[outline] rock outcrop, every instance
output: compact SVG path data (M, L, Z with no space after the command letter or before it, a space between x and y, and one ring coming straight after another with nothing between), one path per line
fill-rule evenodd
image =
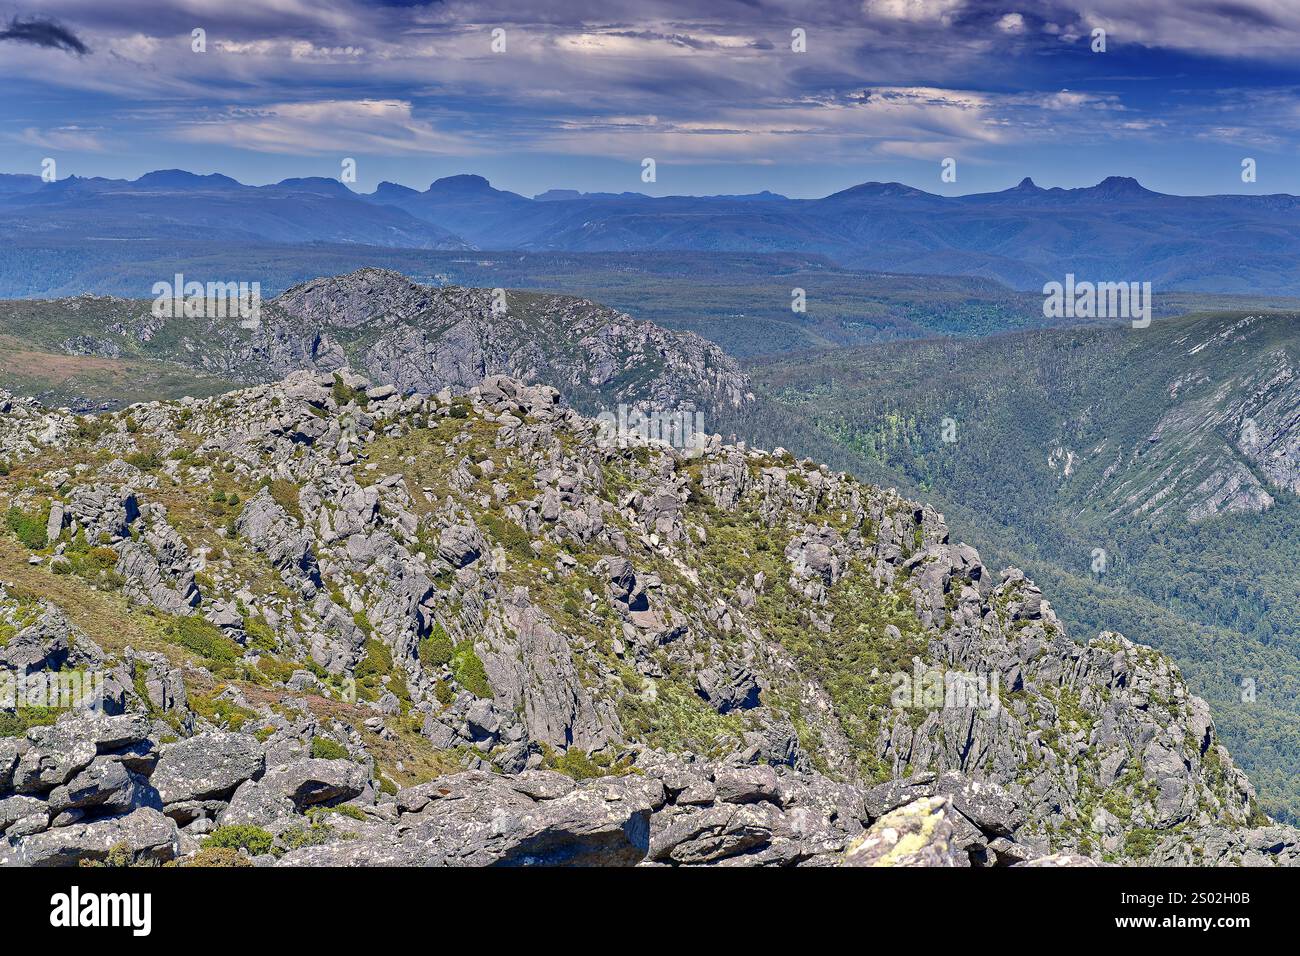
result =
M740 408L753 401L747 376L723 349L693 333L675 332L587 300L519 290L423 286L392 270L365 268L349 274L306 281L262 304L256 329L242 328L238 317L161 331L171 320L152 317L148 303L114 299L96 300L119 319L61 343L73 355L139 356L236 383L273 382L296 370L337 372L348 367L401 394L468 391L487 376L501 374L557 387L569 402L593 414L623 404L636 409L672 408L712 415L716 410ZM75 315L77 300L66 300L64 311Z
M211 399L141 405L88 420L13 399L0 422L1 487L19 559L0 571L0 675L99 675L88 701L0 709L0 861L10 864L190 862L233 847L255 865L1070 865L1081 862L1292 863L1296 831L1272 825L1254 808L1252 787L1216 739L1212 719L1166 657L1113 633L1071 641L1041 591L1017 569L990 570L973 548L952 543L939 513L810 462L705 438L688 449L634 435L613 443L548 387L491 375L462 394L407 392L348 371L311 372ZM419 288L384 303L396 316L425 305Z

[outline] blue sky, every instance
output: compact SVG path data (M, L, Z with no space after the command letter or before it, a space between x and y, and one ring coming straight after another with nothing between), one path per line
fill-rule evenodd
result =
M1300 3L1295 0L1043 0L1036 2L973 0L751 0L429 3L344 0L114 0L16 0L0 29L0 171L35 173L49 156L62 174L130 177L161 167L225 173L250 184L308 175L338 176L345 156L357 160L357 188L367 192L383 179L421 188L440 176L473 171L526 196L554 187L673 194L775 191L808 198L868 180L899 180L942 194L1006 188L1028 175L1041 185L1087 186L1108 175L1134 175L1150 188L1176 193L1300 193L1300 56ZM1256 159L1258 182L1242 183L1241 160ZM641 182L641 160L656 159L657 182ZM941 161L956 159L957 182L940 181ZM1106 52L1092 52L1095 29L1105 30ZM193 51L193 30L205 30L206 52ZM791 50L795 29L806 34L806 52ZM491 50L495 29L504 30L505 52Z

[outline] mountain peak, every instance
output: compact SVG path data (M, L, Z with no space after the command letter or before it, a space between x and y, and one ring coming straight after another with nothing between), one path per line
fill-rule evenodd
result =
M274 303L288 315L324 326L354 328L385 316L411 317L428 308L434 293L432 289L418 285L406 276L393 270L376 267L364 267L347 274L318 278L293 286L275 298Z
M487 179L475 174L458 174L434 180L428 191L455 192L477 192L496 191Z
M221 174L200 175L183 169L174 168L152 171L144 174L132 182L135 186L158 187L210 187L225 188L240 187L240 183L232 178Z
M300 177L286 179L274 184L274 188L285 189L346 197L356 196L348 187L338 180L325 177Z
M895 181L887 182L878 182L872 181L853 186L825 198L831 199L864 198L914 198L931 197L935 195L920 189Z
M532 196L535 201L565 201L583 198L583 193L576 189L566 188L553 188Z
M386 181L382 181L377 186L372 196L376 197L403 198L415 196L419 195L419 191L397 183Z
M1099 195L1112 196L1155 196L1160 194L1147 189L1135 178L1124 176L1108 176L1095 186L1088 189L1088 192Z

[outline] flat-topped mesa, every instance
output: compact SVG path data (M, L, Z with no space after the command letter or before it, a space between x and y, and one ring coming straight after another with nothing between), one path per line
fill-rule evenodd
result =
M1210 714L1165 656L1107 632L1081 646L1068 638L1041 591L1016 568L993 573L970 546L953 543L937 511L804 459L707 438L679 444L578 414L554 389L497 374L463 391L407 392L346 370L306 373L208 399L148 403L84 420L41 410L0 418L0 499L26 559L0 567L0 577L54 574L94 612L72 622L100 645L106 667L120 673L115 707L145 714L170 736L254 730L267 769L214 794L140 803L181 827L175 853L192 853L205 830L230 820L280 826L308 808L302 795L328 792L367 819L358 853L369 862L492 858L473 842L465 813L516 813L519 793L545 792L557 819L585 819L592 833L646 834L643 842L572 836L574 854L595 861L723 862L833 862L882 817L923 800L900 819L948 837L932 855L957 865L1011 863L1061 851L1107 859L1180 858L1181 833L1221 833L1224 854L1261 852L1241 828L1256 821L1250 785L1215 739ZM593 815L603 788L617 790L639 822ZM139 808L127 834L141 827L142 853L156 853L158 820ZM893 860L891 845L872 837L852 857ZM402 838L401 813L422 815L420 846ZM330 862L342 846L283 856L286 862ZM14 848L31 859L57 852L31 834ZM817 807L825 828L799 833L798 808ZM33 615L29 602L0 602L15 627ZM475 793L472 804L438 803L439 788ZM441 782L416 809L409 793L440 774ZM363 772L324 765L342 749ZM146 628L150 658L125 645ZM99 839L94 811L78 845ZM700 839L714 825L737 840ZM638 768L647 786L621 775Z

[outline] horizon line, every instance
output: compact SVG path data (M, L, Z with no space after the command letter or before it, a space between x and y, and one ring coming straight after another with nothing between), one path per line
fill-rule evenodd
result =
M1277 192L1166 193L1146 187L1135 177L1119 174L1106 175L1090 186L1042 186L1029 176L1022 177L1016 184L1000 189L951 194L939 193L899 180L866 180L815 197L794 197L768 189L745 193L670 193L658 195L631 190L619 192L598 189L588 192L574 186L552 186L530 196L493 185L487 177L469 171L439 177L422 188L391 180L382 180L369 192L359 191L337 177L319 176L298 176L265 183L246 183L222 172L198 173L179 167L166 167L147 171L134 178L71 175L42 183L46 186L77 181L134 184L148 176L160 173L181 173L198 178L220 177L245 188L263 189L300 181L318 181L336 184L358 198L373 197L385 185L408 189L420 194L426 193L439 183L457 179L480 179L491 189L534 201L550 192L577 192L577 198L626 196L653 199L685 198L690 199L771 196L776 200L795 202L814 202L866 187L900 187L939 199L961 199L976 196L994 196L1022 189L1046 193L1065 193L1093 190L1111 181L1137 188L1153 197L1186 198L1250 197L1257 198L1285 196L1300 199L1300 194ZM38 174L26 172L0 172L0 176L40 179ZM571 200L546 200L559 202Z

